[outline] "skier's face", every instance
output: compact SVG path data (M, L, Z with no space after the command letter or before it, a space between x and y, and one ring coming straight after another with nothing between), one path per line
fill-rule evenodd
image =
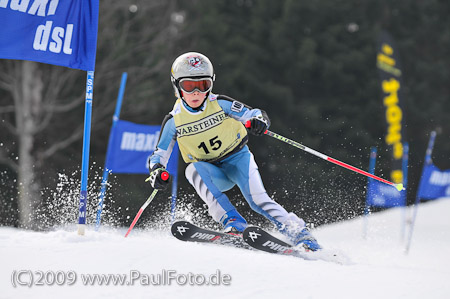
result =
M206 96L206 92L204 93L200 92L196 90L192 93L189 94L182 91L183 98L184 98L188 105L192 108L197 108L201 106Z

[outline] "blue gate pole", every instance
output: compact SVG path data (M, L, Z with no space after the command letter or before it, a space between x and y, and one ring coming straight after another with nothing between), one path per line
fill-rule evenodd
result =
M176 163L175 167L175 171L171 172L172 180L172 190L171 205L170 209L171 219L171 224L173 224L175 220L176 213L177 193L178 176L179 156L179 147L177 142L176 142L174 147L173 148L169 163L174 163L171 161L175 161Z
M418 189L416 192L416 197L414 205L413 215L411 221L410 227L409 234L405 250L405 254L408 254L409 252L410 247L412 239L413 231L420 201L420 200L418 193ZM424 166L431 164L432 162L431 156L434 145L436 135L436 131L432 131L430 135L430 137L428 145L426 152ZM422 169L422 173L423 175L423 171Z
M84 132L83 141L82 162L81 177L80 200L79 204L78 225L78 235L85 235L86 216L87 194L88 196L87 189L88 179L89 157L90 141L91 129L92 107L93 96L94 80L94 71L88 71L87 74L86 86L85 105Z
M116 105L115 111L113 117L113 121L110 132L105 162L102 180L101 186L101 190L99 196L97 212L96 219L96 223L95 230L98 231L101 223L101 216L103 208L103 204L104 198L106 191L109 174L112 171L109 168L109 159L112 141L113 139L114 129L119 119L126 83L127 78L127 74L125 71L122 75L120 87L117 100Z
M402 190L403 207L402 210L401 231L401 240L403 241L405 237L406 225L406 218L407 196L407 191L408 175L408 171L409 149L409 145L406 141L403 145L403 154L402 165L403 179L403 183L405 190Z
M173 224L175 219L177 195L177 185L178 175L176 172L173 177L172 184L172 189L171 208L171 224ZM177 166L177 170L178 172L178 168Z
M368 177L368 180L365 207L364 211L363 232L363 238L366 239L367 235L368 221L368 217L370 210L369 201L370 195L371 197L370 188L370 183L372 179ZM369 164L369 173L374 174L375 170L375 166L377 154L377 148L372 146L371 150Z

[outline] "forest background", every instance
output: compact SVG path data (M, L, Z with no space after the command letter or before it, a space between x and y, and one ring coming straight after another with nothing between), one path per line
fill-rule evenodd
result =
M121 119L144 124L160 124L172 107L175 100L169 78L171 64L178 55L188 51L198 51L208 56L214 65L217 77L213 92L230 96L251 106L266 110L272 121L271 130L321 152L362 169L368 169L370 148L375 145L378 149L376 174L389 179L390 153L384 139L387 131L380 81L376 66L377 39L383 30L389 32L395 40L403 74L402 99L404 138L410 145L408 185L408 204L414 202L430 132L438 131L433 157L434 163L442 169L450 168L449 78L450 64L450 3L445 1L316 0L312 1L198 0L100 0L99 30L94 92L89 183L89 222L93 222L110 129L122 72L128 72L128 77ZM55 224L76 223L80 175L84 105L85 72L32 62L0 60L0 225L44 229ZM249 141L268 193L288 210L317 225L355 217L363 213L367 179L268 137L251 137ZM104 224L127 225L152 190L143 175L111 175L106 200ZM196 218L209 221L204 205L184 177L185 164L180 161L179 180L179 209L197 211ZM169 219L170 191L160 193L143 218L143 225L165 222ZM249 209L236 187L228 194L251 223L264 222L263 218Z

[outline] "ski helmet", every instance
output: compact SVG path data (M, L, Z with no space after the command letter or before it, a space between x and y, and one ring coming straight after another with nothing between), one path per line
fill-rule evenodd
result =
M211 61L203 54L195 52L190 52L183 54L176 58L172 65L171 72L171 80L176 96L184 101L182 94L182 89L186 92L192 92L197 89L201 92L207 92L205 99L207 98L212 87L215 76L213 67ZM192 79L195 81L201 81L202 78L207 80L204 82L200 82L191 86L192 90L183 89L179 82L184 80L182 79Z

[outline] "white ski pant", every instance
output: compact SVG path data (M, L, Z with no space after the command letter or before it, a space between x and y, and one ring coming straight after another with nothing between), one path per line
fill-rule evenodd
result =
M223 192L230 190L233 186L237 185L240 189L244 197L253 210L264 216L281 229L286 226L295 226L301 228L305 227L305 222L293 213L289 213L279 204L269 197L264 187L253 155L246 145L242 150L219 162L214 163L202 162L196 162L189 164L185 171L186 177L202 199L208 206L209 213L215 221L219 222L223 215L235 208L228 198Z

